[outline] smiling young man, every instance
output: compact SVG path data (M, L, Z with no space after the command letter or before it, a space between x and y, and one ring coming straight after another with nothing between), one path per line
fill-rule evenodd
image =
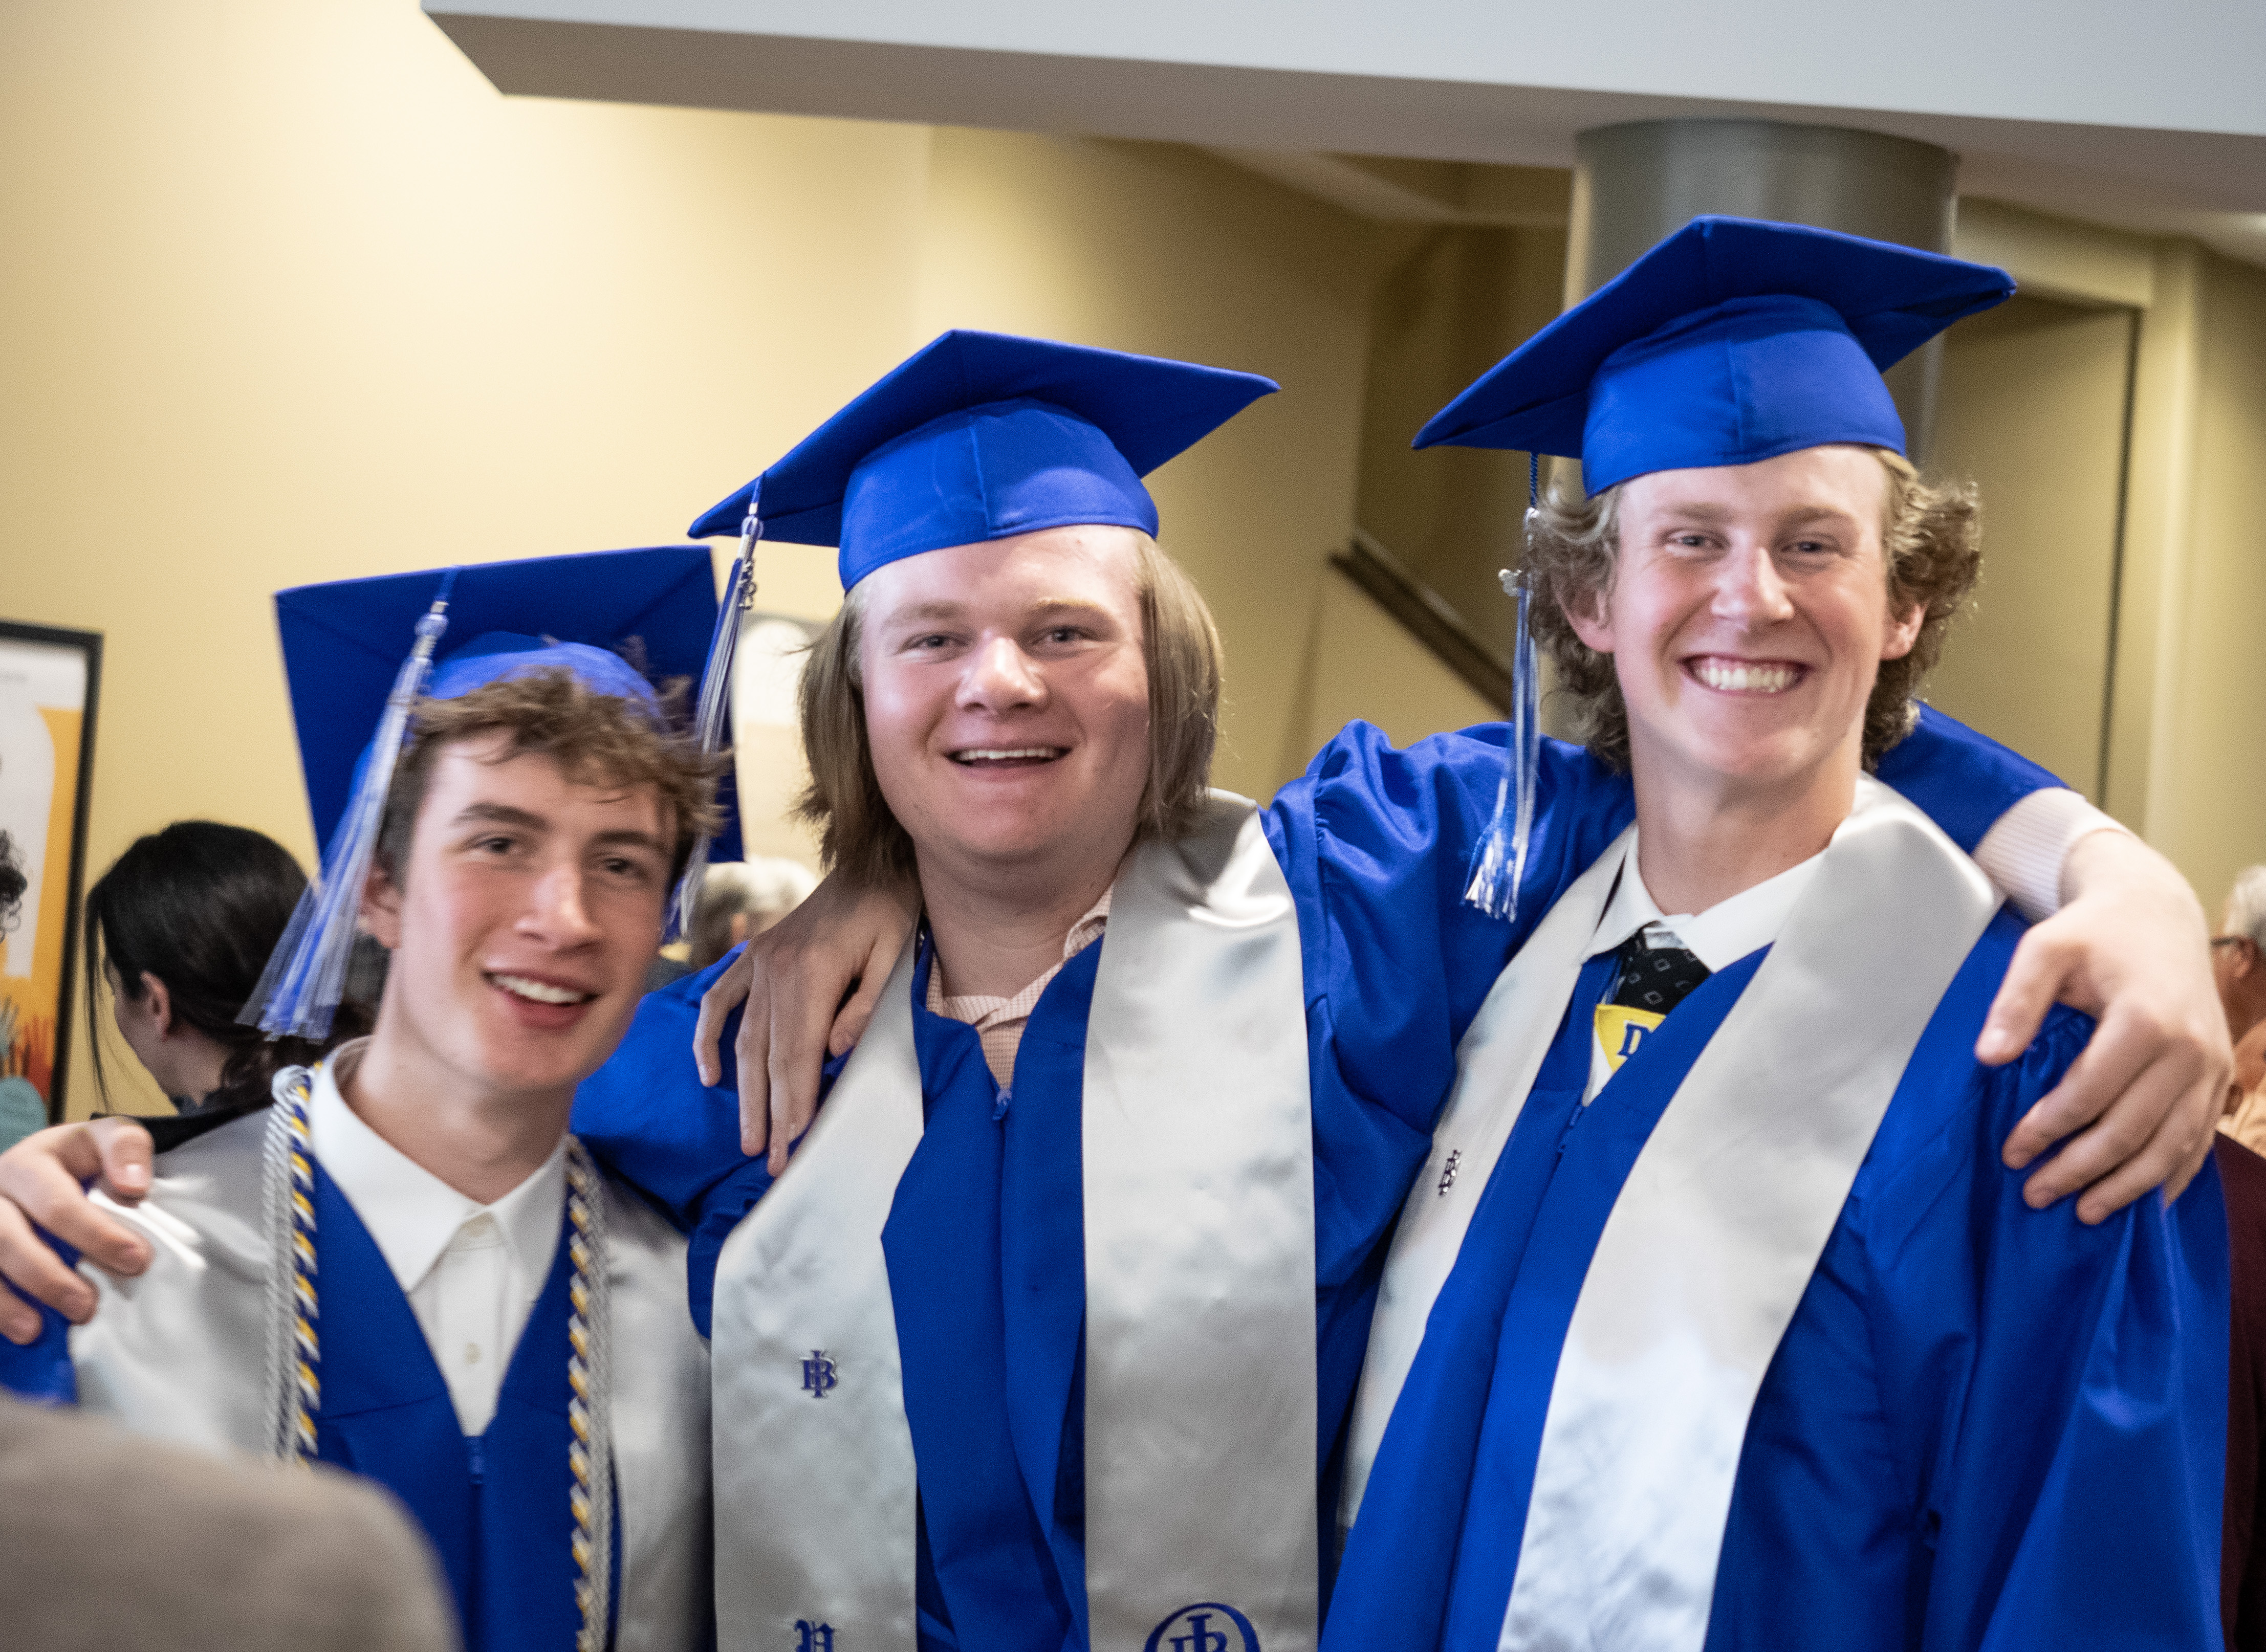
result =
M330 798L335 906L305 905L262 986L270 1025L299 1021L275 983L321 977L302 966L344 950L325 914L363 926L392 953L373 1034L277 1078L274 1100L199 1117L157 1160L146 1199L123 1211L150 1261L133 1278L84 1270L99 1300L84 1325L51 1328L31 1349L0 1345L0 1381L185 1445L332 1462L387 1485L419 1519L442 1560L470 1648L696 1648L710 1636L705 1353L688 1322L681 1240L643 1202L603 1178L566 1130L576 1086L612 1052L636 1009L672 885L712 816L715 763L677 732L641 672L603 647L490 632L444 657L414 708L396 763L376 743L352 799ZM440 585L457 613L611 640L623 625L685 632L695 659L716 610L706 557L678 548L354 582L284 596L327 598L332 620L288 652L310 776L344 780L377 714L402 640L401 587L416 613ZM376 832L366 885L343 848L359 820ZM341 687L368 649L380 650L372 699Z
M1917 478L1877 366L2002 295L1994 271L1819 230L1703 218L1500 363L1427 428L1427 439L1576 456L1588 489L1549 502L1529 538L1539 624L1596 751L1630 767L1637 820L1558 900L1477 1017L1428 1166L1396 1231L1355 1421L1342 1515L1349 1528L1325 1646L1869 1648L2215 1644L2228 1351L2225 1211L2211 1169L2175 1204L2144 1199L2095 1226L2027 1209L1998 1159L2006 1132L2082 1057L2091 1023L2059 1009L2015 1062L1985 1068L1973 1050L2023 928L1969 860L1911 805L1868 775L1912 723L1912 697L1978 567L1973 499Z
M846 600L802 679L812 815L841 885L910 880L925 916L917 947L884 953L859 994L879 1008L786 1175L786 1129L766 1161L742 1159L741 1100L727 1088L687 1093L683 1043L745 967L715 969L649 998L621 1052L583 1088L577 1131L691 1228L691 1297L714 1341L720 1614L727 1641L800 1636L903 1648L1311 1646L1320 1612L1322 1528L1382 1253L1455 1071L1457 1039L1533 917L1627 822L1626 780L1572 749L1551 751L1524 924L1504 925L1458 899L1501 776L1501 739L1449 737L1400 754L1357 726L1267 810L1203 789L1218 708L1217 641L1194 588L1155 546L1156 509L1137 479L1268 388L1251 376L997 335L953 333L913 357L695 528L840 546ZM1889 765L1974 837L2043 777L1951 726L1931 720ZM800 983L831 1012L844 978L819 969Z

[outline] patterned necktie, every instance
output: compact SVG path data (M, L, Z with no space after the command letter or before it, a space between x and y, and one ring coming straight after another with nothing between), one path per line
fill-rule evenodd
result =
M1663 936L1665 944L1652 944L1648 938L1654 926L1648 925L1624 941L1616 952L1618 968L1610 1003L1663 1017L1709 976L1710 971L1692 953Z

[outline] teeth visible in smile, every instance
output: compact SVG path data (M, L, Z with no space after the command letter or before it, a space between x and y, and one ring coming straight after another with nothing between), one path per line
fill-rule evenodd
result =
M1798 675L1795 668L1787 665L1768 664L1743 664L1709 660L1695 663L1694 671L1701 682L1713 690L1776 693L1791 686Z
M1032 747L1006 749L968 749L954 754L954 760L963 762L990 761L1034 758L1041 759L1050 758L1060 755L1061 749L1049 747Z
M501 987L515 995L539 1003L556 1005L572 1005L587 1001L594 995L514 975L497 974L490 977Z

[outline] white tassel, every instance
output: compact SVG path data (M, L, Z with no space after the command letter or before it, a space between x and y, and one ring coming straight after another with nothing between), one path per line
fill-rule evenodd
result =
M341 820L319 880L304 892L238 1021L259 1027L271 1037L325 1038L343 992L364 885L372 861L393 774L414 702L427 683L436 643L447 627L446 610L455 576L453 570L444 577L439 596L416 625L416 643L392 685L362 778Z
M754 558L762 531L757 508L758 493L752 496L704 671L696 713L695 731L701 752L713 755L723 749L739 635L744 616L753 606L756 591ZM707 862L712 838L705 833L696 840L673 902L668 939L690 932Z
M1494 814L1474 852L1464 900L1490 916L1511 922L1517 917L1518 888L1529 852L1539 781L1539 662L1531 625L1531 584L1524 567L1518 571L1503 570L1500 575L1504 589L1516 603L1516 632L1513 660L1509 736ZM1524 537L1531 545L1539 513L1539 457L1530 454L1530 504L1524 521Z

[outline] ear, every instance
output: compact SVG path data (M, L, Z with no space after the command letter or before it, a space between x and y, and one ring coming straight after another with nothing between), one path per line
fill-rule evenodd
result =
M1926 618L1926 604L1915 603L1901 617L1891 610L1880 657L1884 661L1901 658L1910 654L1916 643Z
M172 1025L170 992L164 983L152 973L145 970L140 977L143 991L143 1002L156 1034L162 1038L169 1033Z
M361 926L391 952L398 947L401 928L401 890L384 866L373 861L366 880L358 914Z
M1561 602L1561 613L1582 642L1596 653L1612 654L1616 649L1609 604L1604 592L1593 591L1582 594L1581 599Z

